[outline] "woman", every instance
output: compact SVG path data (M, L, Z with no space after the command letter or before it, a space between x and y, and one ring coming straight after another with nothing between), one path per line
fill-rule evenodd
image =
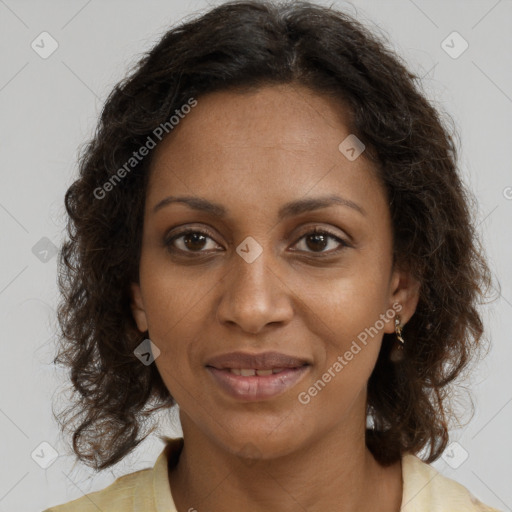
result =
M56 360L70 368L77 401L62 416L62 424L73 433L73 448L79 459L99 470L117 463L148 435L147 420L154 410L179 405L183 438L163 438L166 444L154 467L123 476L103 490L48 510L241 511L341 510L346 511L492 511L463 486L437 473L428 463L438 459L448 444L449 386L481 348L483 328L476 306L490 285L490 275L473 228L467 193L457 172L455 145L435 110L417 89L416 78L382 42L346 14L300 1L282 5L251 1L226 3L168 32L108 98L96 135L81 157L80 176L66 194L70 238L62 249L60 285L64 297L59 312L63 342Z

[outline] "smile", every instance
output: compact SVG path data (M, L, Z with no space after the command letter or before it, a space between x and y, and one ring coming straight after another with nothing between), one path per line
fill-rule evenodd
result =
M223 392L233 398L245 401L260 401L270 399L282 394L297 385L304 377L309 370L310 365L302 365L304 366L290 368L254 369L223 368L223 369L207 366L207 369L217 387Z

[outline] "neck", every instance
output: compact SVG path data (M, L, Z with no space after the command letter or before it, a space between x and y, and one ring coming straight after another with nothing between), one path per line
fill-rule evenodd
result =
M249 512L294 512L298 510L334 510L346 512L363 512L377 510L384 512L398 512L402 496L402 475L400 462L388 467L379 465L366 447L364 438L365 426L361 425L352 432L339 428L326 432L298 450L277 458L245 458L227 451L206 436L182 412L182 423L185 443L177 466L170 471L169 476L173 498L179 512L194 510L211 510L217 512L228 512L239 509Z

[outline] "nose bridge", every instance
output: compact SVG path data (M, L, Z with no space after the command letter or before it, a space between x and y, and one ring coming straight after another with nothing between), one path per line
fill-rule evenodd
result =
M236 323L245 330L256 332L268 323L288 321L291 316L291 306L277 276L278 271L273 252L268 245L264 247L260 243L260 254L254 259L248 256L257 249L255 241L246 240L239 245L231 263L234 266L223 281L222 295L218 310L219 321Z
M255 249L251 246L251 242L243 242L238 248L236 256L233 263L235 267L232 273L233 285L245 294L246 291L250 293L264 293L268 292L269 282L274 275L270 269L275 266L270 248L267 245L264 250L261 246L261 251L259 255L253 259L247 258L242 253L246 251L249 256Z

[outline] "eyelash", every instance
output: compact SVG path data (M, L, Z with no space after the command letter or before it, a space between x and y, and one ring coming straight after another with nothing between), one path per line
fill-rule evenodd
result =
M179 249L173 246L173 241L190 234L201 234L213 240L214 239L213 235L206 230L190 228L175 234L171 237L164 240L164 244L171 253L175 253L179 252L187 257L195 257L202 253L206 253L209 251L194 251ZM295 245L300 241L309 236L317 234L325 235L329 238L333 239L342 246L338 248L327 252L304 251L308 254L312 254L316 257L331 256L338 253L347 247L351 247L351 245L325 228L316 227L301 236L294 245Z

